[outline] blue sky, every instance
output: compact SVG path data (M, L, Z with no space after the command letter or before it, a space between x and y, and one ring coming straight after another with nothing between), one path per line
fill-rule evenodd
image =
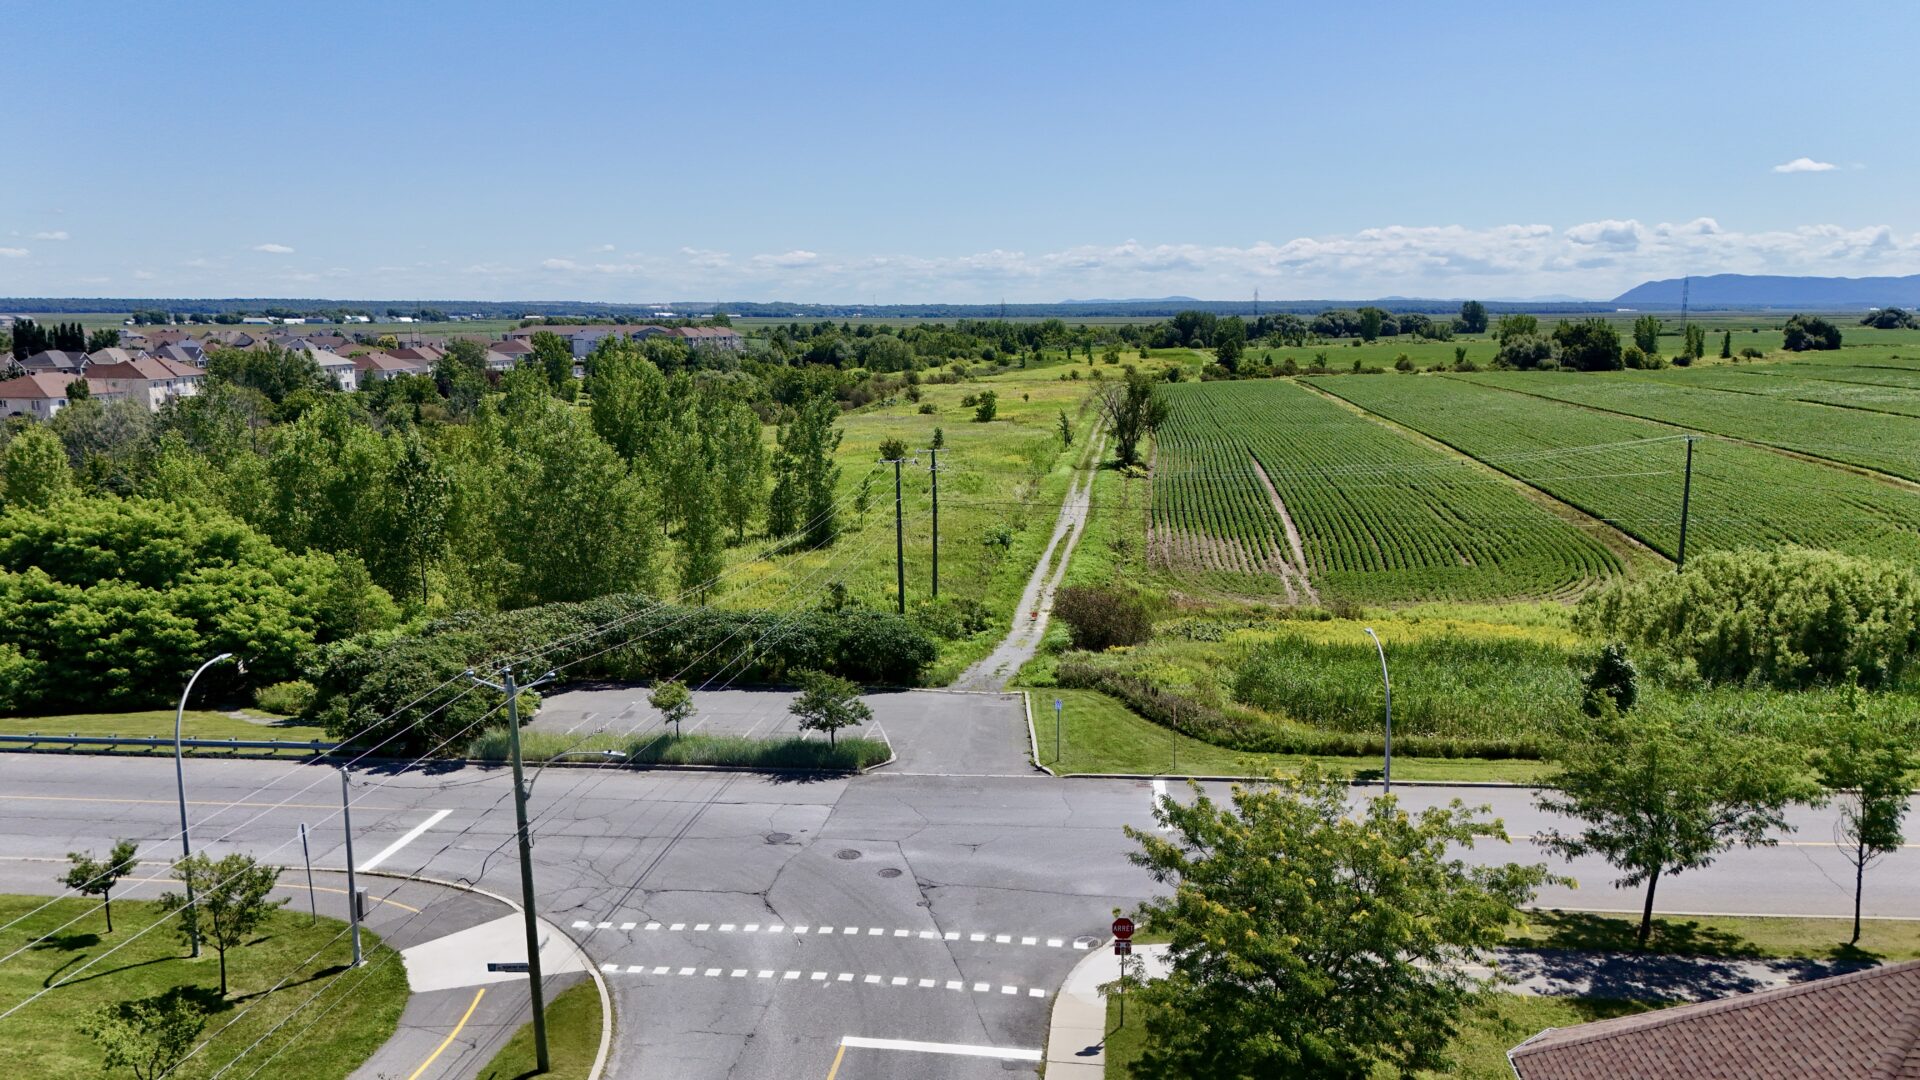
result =
M304 296L610 300L753 299L904 302L1130 296L1270 297L1613 295L1645 278L1721 272L1920 273L1920 142L1911 137L1917 99L1903 55L1920 26L1912 3L1339 4L275 4L21 4L8 7L10 52L1 82L12 152L0 194L0 295Z

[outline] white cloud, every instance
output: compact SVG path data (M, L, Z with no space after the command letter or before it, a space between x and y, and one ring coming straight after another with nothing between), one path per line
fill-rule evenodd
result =
M136 270L131 274L134 279L143 281L156 279L156 275L153 272L145 270Z
M32 235L32 239L40 241L66 241L70 239L69 233L64 230L40 231Z
M1832 171L1838 167L1833 163L1815 160L1808 157L1802 156L1791 161L1773 166L1772 171L1776 173L1799 173Z
M293 254L295 249L289 246L277 243L263 243L254 246L252 250L259 252L273 254Z
M819 257L815 252L803 250L793 250L780 254L763 254L753 256L751 261L757 266L769 268L789 268L810 265L818 261Z
M0 258L26 258L30 253L28 249L15 247L0 247Z
M558 258L549 258L542 261L540 265L543 269L557 271L571 271L579 269L579 264L570 259Z
M616 250L616 245L609 243L598 246L597 250L603 252L611 252Z

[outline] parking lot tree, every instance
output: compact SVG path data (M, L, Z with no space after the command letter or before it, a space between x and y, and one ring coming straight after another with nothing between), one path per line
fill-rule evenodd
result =
M676 736L680 734L682 723L696 713L691 693L685 684L677 680L668 679L657 683L648 696L649 704L662 714L663 723L672 723Z
M1466 1011L1486 989L1458 960L1497 945L1548 876L1542 866L1469 865L1457 852L1482 840L1505 841L1503 826L1459 802L1410 812L1388 795L1350 805L1348 781L1308 765L1299 776L1233 788L1229 804L1216 803L1196 786L1193 801L1158 800L1154 812L1159 829L1125 829L1140 849L1129 856L1167 890L1140 909L1148 929L1167 938L1170 972L1137 992L1147 1005L1146 1042L1134 1074L1166 1078L1269 1077L1363 1078L1449 1069L1447 1049Z
M873 719L871 709L859 699L859 687L848 679L818 671L800 672L797 678L802 690L788 710L797 717L797 726L804 731L822 731L829 735L830 744L835 743L837 731L845 727L861 725Z

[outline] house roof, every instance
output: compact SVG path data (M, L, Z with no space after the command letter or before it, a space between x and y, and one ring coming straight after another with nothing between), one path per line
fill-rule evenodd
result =
M204 370L193 365L159 357L143 355L115 363L94 363L87 369L88 379L105 380L155 381L179 378L195 378L204 376Z
M179 344L163 346L152 353L157 358L179 364L197 367L196 362L197 358L203 354L185 345Z
M87 358L84 353L71 351L47 350L28 356L22 364L30 370L76 372L87 363Z
M0 399L20 400L25 399L63 399L67 397L67 387L76 380L76 376L68 373L34 372L10 380L0 381ZM93 387L90 383L90 389L101 390L105 388Z
M417 360L400 358L390 353L366 353L351 358L357 371L377 371L389 373L423 373L430 370L430 364Z
M1735 997L1542 1032L1509 1052L1510 1062L1521 1080L1920 1080L1920 961L1912 961Z
M510 338L505 340L491 343L486 346L488 351L500 353L504 355L516 356L532 354L533 350L530 340L521 338Z
M119 347L112 347L94 351L88 354L88 359L92 365L104 365L117 364L129 362L144 354Z
M739 337L737 331L726 327L689 326L674 328L668 331L672 335L687 339L709 339Z

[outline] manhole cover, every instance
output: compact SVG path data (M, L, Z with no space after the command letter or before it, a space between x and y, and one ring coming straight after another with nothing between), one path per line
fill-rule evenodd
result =
M836 859L847 860L856 860L862 857L862 853L854 849L842 849L835 853Z
M889 879L896 878L902 875L902 871L899 868L884 868L878 871L878 877Z
M780 832L770 832L764 836L765 843L772 845L786 843L792 839L791 834Z

